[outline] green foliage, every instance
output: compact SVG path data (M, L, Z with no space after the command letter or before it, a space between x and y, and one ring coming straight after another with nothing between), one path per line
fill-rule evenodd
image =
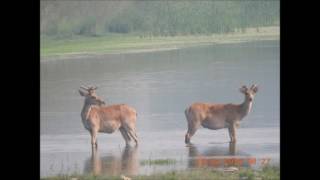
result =
M225 172L212 169L208 168L209 169L196 169L180 171L174 171L165 173L157 174L146 175L130 176L129 177L136 180L147 180L151 179L158 180L194 180L192 179L201 180L213 179L230 180L228 179L253 180L257 179L266 180L280 180L280 167L267 167L260 170L255 170L248 168L242 168L238 171L232 172ZM121 176L111 176L103 175L105 176L83 175L77 175L71 176L65 175L67 176L59 175L61 176L43 178L43 180L61 180L75 178L79 180L118 180L122 179Z
M73 35L73 31L72 33L73 28L72 24L68 23L64 18L58 25L57 23L57 33L59 34L56 34L60 37L69 37Z
M78 35L82 35L93 36L97 34L96 31L96 21L94 17L87 17L89 18L82 19L76 24L72 30L73 33Z
M142 165L165 165L172 164L176 164L176 160L174 159L156 159L154 160L144 160L139 163Z
M80 1L41 1L41 32L46 35L68 37L75 35L94 36L105 33L138 33L144 36L169 36L197 34L227 33L233 32L237 29L244 29L248 27L270 26L279 23L279 1L270 0L264 1L121 1L117 2L111 1L94 1L89 3Z
M140 32L136 33L117 33L97 34L99 37L86 36L74 34L70 37L49 36L42 34L40 41L40 51L41 57L55 57L53 56L65 57L72 54L76 55L91 54L120 53L124 53L130 51L149 51L165 49L174 49L197 45L212 43L219 44L230 43L242 41L267 40L274 40L279 39L279 27L260 27L258 32L256 28L249 28L246 33L240 32L237 29L237 32L230 34L195 35L178 34L179 36L170 37L156 36L155 38L154 34L145 35Z

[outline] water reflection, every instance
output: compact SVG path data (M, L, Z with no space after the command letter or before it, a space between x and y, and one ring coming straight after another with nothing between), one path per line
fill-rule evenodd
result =
M217 146L204 148L198 147L194 144L190 144L188 147L188 154L189 158L188 165L189 168L214 167L216 168L220 167L233 166L245 166L247 167L252 165L256 163L256 159L252 157L248 154L244 152L238 151L237 148L236 143L231 143L230 141L228 148L224 146Z
M229 145L229 154L231 155L235 155L236 153L236 143L232 142L230 142Z
M138 152L138 146L134 147L126 146L127 147L123 148L121 156L111 155L100 157L99 152L99 150L95 148L93 149L92 150L91 158L88 159L85 164L85 168L84 169L85 173L91 173L95 175L112 175L116 176L121 174L130 175L137 175L139 169Z

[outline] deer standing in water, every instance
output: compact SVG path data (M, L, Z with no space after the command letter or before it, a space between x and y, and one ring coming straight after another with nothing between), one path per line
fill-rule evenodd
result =
M86 91L79 89L80 95L85 97L85 101L81 113L82 122L85 128L90 132L92 148L97 148L97 134L98 132L111 134L112 133L119 129L127 145L129 145L129 142L133 139L137 146L138 140L136 133L136 123L137 113L135 109L129 106L124 104L110 105L105 105L105 103L102 99L97 96L95 91L98 87L86 87L82 86L80 87Z
M255 94L257 93L258 89L257 85L252 85L249 90L246 86L242 86L239 91L245 95L244 103L238 104L221 104L199 103L195 103L193 104L185 110L185 114L188 124L188 128L187 132L185 136L185 142L186 144L190 143L190 139L195 133L200 126L201 125L206 128L214 130L225 128L228 128L231 142L236 142L236 130L239 126L240 121L250 112Z

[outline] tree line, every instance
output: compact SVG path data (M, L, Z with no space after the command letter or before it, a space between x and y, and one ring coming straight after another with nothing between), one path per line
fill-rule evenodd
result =
M70 37L74 35L97 36L107 33L135 33L144 36L168 36L198 34L227 33L239 30L242 31L249 27L258 27L263 26L278 25L280 10L279 0L245 0L223 1L193 1L179 0L173 1L169 0L159 1L135 1L131 0L125 1L64 1L42 0L40 11L40 27L42 35L64 37Z

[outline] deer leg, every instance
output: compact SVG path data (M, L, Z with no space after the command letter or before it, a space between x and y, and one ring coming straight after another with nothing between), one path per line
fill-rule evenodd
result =
M185 143L188 144L190 143L190 140L193 135L194 135L197 130L199 126L199 124L193 123L192 124L188 123L188 130L185 136Z
M137 140L136 145L138 145L138 137L136 133L136 131L134 131L134 134Z
M236 124L234 123L227 129L229 130L230 142L231 142L235 143L236 141Z
M136 133L135 126L134 124L127 124L127 126L125 126L126 131L127 131L129 136L134 140L136 145L138 144L138 138Z
M233 138L231 134L232 134L231 129L231 127L228 127L228 131L230 139L230 142L233 142Z
M127 136L128 134L129 138L134 140L137 146L138 143L138 139L134 129L136 129L129 126L131 125L128 125L123 128L125 129Z
M119 128L119 129L122 135L125 140L127 147L129 144L130 138L127 133L125 129L122 127Z
M138 139L136 133L133 129L134 128L130 128L128 132L129 134L134 140L137 146L138 142Z
M97 143L97 130L95 129L93 129L90 131L91 135L91 140L92 148L97 148L98 144Z
M191 137L195 134L196 130L193 130L189 131L189 129L185 136L185 143L187 144L191 143L190 142Z

